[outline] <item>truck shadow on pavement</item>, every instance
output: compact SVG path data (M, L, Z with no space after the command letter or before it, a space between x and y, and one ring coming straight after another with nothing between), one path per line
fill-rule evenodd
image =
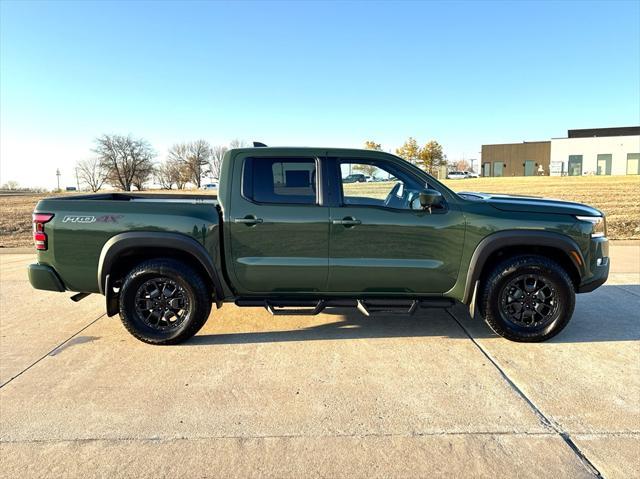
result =
M471 318L463 304L447 309L421 309L412 316L386 315L366 317L354 309L330 308L323 313L324 318L317 320L322 323L304 327L310 321L309 317L303 317L300 328L275 331L246 332L198 335L187 342L183 346L230 344L237 344L326 340L341 340L374 338L439 337L468 339L469 335L477 339L497 337L479 317ZM615 341L640 341L640 322L637 317L640 304L640 285L624 285L620 286L604 286L590 294L578 295L574 315L568 327L548 343L573 343ZM326 322L326 316L340 316L338 321ZM289 318L283 322L289 327L296 318ZM279 321L280 317L266 320Z

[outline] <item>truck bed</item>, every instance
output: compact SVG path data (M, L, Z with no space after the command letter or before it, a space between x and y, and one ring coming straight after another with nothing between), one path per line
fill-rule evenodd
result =
M151 231L181 234L192 238L205 247L212 257L218 256L218 248L220 216L217 198L210 194L158 194L136 193L101 193L101 194L55 197L44 199L37 204L35 212L54 214L53 219L45 225L48 244L47 251L38 251L38 263L45 265L54 265L66 289L73 291L99 292L98 268L102 247L114 236L129 232Z

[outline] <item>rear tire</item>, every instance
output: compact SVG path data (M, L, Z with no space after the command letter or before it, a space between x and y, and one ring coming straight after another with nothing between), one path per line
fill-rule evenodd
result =
M540 342L551 338L563 330L571 319L575 305L575 293L573 283L565 270L555 262L545 257L533 255L526 255L509 258L497 265L489 275L484 283L480 297L479 308L484 319L494 332L507 339L520 342Z
M120 316L124 326L134 337L146 343L160 345L177 344L190 338L200 330L208 318L211 308L211 298L209 290L203 278L191 267L179 261L168 259L156 259L143 262L137 266L127 275L122 286L119 297Z

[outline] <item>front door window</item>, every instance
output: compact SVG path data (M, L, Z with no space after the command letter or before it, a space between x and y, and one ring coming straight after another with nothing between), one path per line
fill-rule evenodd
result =
M340 166L341 176L343 204L351 206L375 206L402 209L416 209L419 205L416 199L420 190L426 187L406 177L399 178L391 172L374 163L341 162Z

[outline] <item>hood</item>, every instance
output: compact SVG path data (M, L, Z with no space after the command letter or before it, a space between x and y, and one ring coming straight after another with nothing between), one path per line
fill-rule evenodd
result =
M559 214L591 216L604 216L602 212L590 206L578 203L554 199L530 196L508 195L473 192L460 192L459 195L468 200L483 201L489 204L494 208L505 211Z

